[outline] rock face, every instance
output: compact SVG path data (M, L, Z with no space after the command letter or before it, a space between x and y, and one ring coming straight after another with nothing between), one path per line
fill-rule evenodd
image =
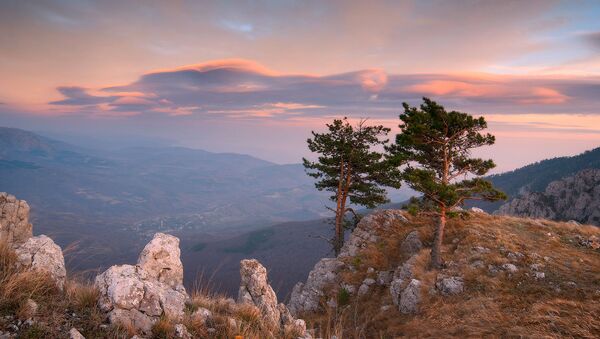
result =
M32 236L32 226L29 222L29 212L30 208L26 201L16 199L16 197L0 191L0 242L5 242L12 246L16 246L23 243Z
M95 285L101 293L98 304L100 309L108 314L111 323L129 325L145 333L150 333L153 324L163 315L175 320L181 320L184 314L185 303L188 298L177 271L182 268L179 256L179 239L159 232L143 250L138 261L139 265L115 265L96 277ZM168 268L166 263L173 263L173 269Z
M394 271L393 277L390 286L390 292L394 304L399 307L400 311L404 313L411 313L407 310L414 308L416 311L416 304L412 307L406 306L411 303L418 303L420 299L413 296L419 290L414 288L418 282L420 287L420 281L414 279L413 271L417 257L418 256L414 255L401 265ZM405 291L412 282L411 291ZM410 301L405 300L403 303L402 299L410 296ZM412 283L413 280L417 281Z
M276 295L272 288L268 283L267 278L267 271L265 267L260 264L257 260L252 259L250 260L242 260L240 264L240 269L241 283L238 295L238 303L246 303L254 305L260 310L264 320L269 324L271 328L276 328L280 322L280 313L277 307L278 304Z
M395 223L403 223L408 221L403 212L399 210L379 210L362 218L342 248L337 258L323 258L317 263L309 274L306 283L298 283L293 289L288 306L292 314L296 316L303 312L312 312L319 309L321 298L325 296L324 289L328 286L338 283L337 278L337 273L346 265L341 261L345 258L350 258L355 256L370 244L376 243L380 240L380 236L386 234L393 227ZM366 284L363 290L368 289L370 285ZM418 246L413 243L406 247ZM410 238L414 240L414 236Z
M138 266L146 272L151 277L177 290L183 289L183 266L180 257L179 238L162 233L156 233L151 241L143 249L138 259Z
M497 213L504 214L537 218L545 218L565 221L572 220L587 224L600 225L600 169L586 169L573 176L568 177L549 183L544 192L526 193L515 198L509 202L501 206Z
M28 238L21 246L14 248L17 255L17 264L22 267L29 269L47 273L54 279L61 290L64 285L66 277L66 272L63 254L60 247L53 242L55 241L44 235Z
M288 306L292 315L297 316L302 312L309 312L316 311L319 307L320 298L325 295L324 289L326 286L335 282L337 277L337 273L344 265L341 261L335 258L323 258L318 262L310 273L306 283L297 283L292 292Z
M386 234L386 231L390 229L395 222L408 222L402 211L398 210L379 210L362 218L342 248L339 255L340 258L355 256L359 250L363 249L370 243L376 243L379 239L379 234Z
M436 283L436 287L440 292L441 294L446 296L450 295L459 294L464 291L464 283L462 277L454 277L438 276Z
M258 308L266 325L272 329L278 329L284 333L293 333L301 336L305 336L306 328L305 322L301 319L295 319L284 304L278 304L276 295L272 288L268 282L266 268L255 259L245 259L240 262L240 270L241 282L238 297L238 303L252 305Z
M418 231L414 231L410 232L400 246L400 251L405 257L409 257L415 254L421 250L423 246L421 240L420 240Z
M420 290L421 286L421 282L416 279L411 279L411 280L405 289L401 293L399 299L398 307L400 312L404 314L416 313L418 310L418 306L421 299L421 294Z

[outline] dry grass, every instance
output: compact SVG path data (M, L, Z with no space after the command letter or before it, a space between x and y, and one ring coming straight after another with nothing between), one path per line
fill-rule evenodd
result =
M575 236L600 236L600 229L593 226L580 226L543 220L471 214L452 218L448 223L443 251L447 266L442 272L428 269L429 249L424 249L418 254L415 275L422 282L422 298L417 315L402 315L394 306L382 311L382 305L392 305L389 289L381 287L372 287L367 297L352 297L349 304L336 310L327 308L323 313L305 316L309 323L321 337L366 338L422 337L455 337L596 338L600 336L600 251L578 246ZM357 286L367 277L374 277L375 273L367 274L367 268L372 266L376 270L393 270L405 260L399 253L399 245L410 231L417 229L426 246L432 242L434 221L426 217L411 217L410 226L399 224L377 244L373 244L349 262L356 267L356 271L346 271L341 274L343 280ZM466 292L460 295L444 297L435 292L435 281L438 273L463 276ZM516 274L509 274L500 270L495 274L490 273L488 265L499 266L506 263L513 263L520 269ZM532 264L538 264L546 278L537 280L533 277ZM480 253L472 249L477 246L487 248L490 252ZM470 264L480 260L485 267L475 268ZM511 252L524 254L515 259Z
M33 324L28 326L21 326L18 336L22 338L62 338L73 327L79 329L88 339L95 338L126 338L130 337L125 329L114 327L102 328L105 319L96 307L98 292L89 282L83 282L72 279L68 280L62 291L57 287L52 279L46 275L36 272L23 270L16 268L15 261L16 257L14 251L5 244L1 242L0 247L0 316L11 316L20 321L33 320ZM39 305L35 315L27 303L29 298ZM0 323L0 330L4 331L11 321L1 318Z

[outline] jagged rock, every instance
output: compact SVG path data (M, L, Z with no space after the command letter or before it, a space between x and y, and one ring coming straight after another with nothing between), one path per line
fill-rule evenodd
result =
M387 234L387 231L393 226L394 222L406 222L408 221L403 212L399 210L379 210L362 218L342 248L338 257L341 258L355 256L360 250L365 248L370 243L376 243L379 239L379 234Z
M401 293L399 297L398 307L400 312L404 314L409 314L418 312L418 305L421 299L421 291L420 293L421 281L414 279L412 279L405 289Z
M183 266L180 257L179 238L162 233L156 233L151 241L143 249L138 259L138 265L151 277L170 286L175 289L179 289L183 288Z
M0 192L0 242L5 242L11 246L16 246L22 244L28 239L32 237L32 226L29 222L29 214L30 208L26 201L22 200L18 200L15 196L8 194L4 192Z
M376 282L375 280L371 278L366 278L361 285L358 290L358 295L361 296L367 294L369 290L371 285L375 284Z
M268 282L266 268L255 259L245 259L240 262L240 268L241 282L238 297L238 303L253 305L259 309L263 320L270 329L279 329L285 333L294 333L303 337L306 332L306 325L304 321L300 319L295 319L288 308L283 304L278 304L276 295Z
M600 225L600 169L585 169L572 176L567 177L550 183L543 192L535 192L522 194L501 206L497 213L538 218L542 218L560 220L569 220L589 224Z
M62 289L64 285L66 277L66 272L63 254L61 248L55 244L53 240L43 234L39 236L33 237L28 239L22 244L15 248L15 252L17 256L17 265L24 268L47 273L52 279L56 281L58 287Z
M257 307L261 312L263 319L269 324L271 328L276 328L280 323L280 313L277 307L277 298L272 288L268 283L267 278L267 271L265 267L260 264L257 260L251 259L246 259L241 261L240 266L241 283L238 295L238 302L251 304Z
M176 324L174 330L175 328L175 337L181 339L192 339L192 336L186 327L182 324Z
M413 230L415 231L410 232L407 236L402 242L400 246L400 253L406 257L410 257L418 252L422 249L423 245L419 237L419 234L417 230Z
M85 338L77 329L73 328L71 328L71 330L69 332L69 338L72 339L85 339Z
M393 272L387 271L379 271L377 277L377 283L378 285L385 286L389 285L392 280L393 274Z
M506 263L508 264L503 264L502 267L504 270L509 272L510 273L514 273L518 271L518 269L514 264Z
M111 323L118 323L131 326L147 334L151 331L152 325L163 315L177 321L183 319L185 304L188 296L182 285L173 279L171 275L162 273L170 271L165 265L165 258L170 258L168 262L173 262L175 266L175 271L180 267L179 248L174 250L172 238L165 242L156 242L155 239L166 239L160 235L153 237L152 246L146 246L141 256L145 260L138 260L145 266L119 265L113 266L95 278L95 285L100 293L98 305L101 310L108 313ZM152 253L163 253L155 258ZM149 273L143 267L151 268ZM167 254L163 251L172 251Z
M400 297L407 284L412 280L414 276L413 271L417 256L416 254L410 258L403 264L397 268L394 272L391 284L390 285L390 291L393 301L395 305L400 305Z
M296 284L292 292L288 306L292 315L297 316L302 312L316 311L319 307L320 298L325 294L323 290L326 286L335 282L337 277L337 273L345 264L336 258L323 258L318 262L310 273L305 284L301 283Z
M291 333L302 336L306 335L306 324L304 320L300 319L295 319L291 314L289 310L283 303L278 305L278 309L280 313L281 325L282 329L284 333Z
M464 283L462 277L452 277L438 276L436 283L436 287L442 295L452 295L462 293L464 290Z
M468 210L471 212L475 213L479 213L486 214L486 213L483 209L476 207L472 207Z

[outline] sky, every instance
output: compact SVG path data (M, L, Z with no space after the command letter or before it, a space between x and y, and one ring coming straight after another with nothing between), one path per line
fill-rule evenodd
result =
M417 106L425 95L452 109L485 116L498 144L475 153L495 159L500 172L546 158L577 154L600 144L600 1L526 1L438 0L402 1L98 1L76 0L33 1L1 0L0 11L0 126L16 127L61 136L83 143L85 138L112 145L147 144L184 146L222 152L245 153L279 163L295 163L308 154L306 142L311 130L323 130L324 124L336 117L369 118L371 122L385 124L396 132L403 101Z

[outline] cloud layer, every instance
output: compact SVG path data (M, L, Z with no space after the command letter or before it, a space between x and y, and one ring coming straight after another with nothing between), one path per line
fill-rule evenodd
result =
M600 93L600 77L569 78L478 74L388 74L382 70L372 69L323 76L279 73L251 61L235 59L231 60L219 60L177 68L154 71L141 75L137 80L129 84L88 89L75 86L57 88L64 98L50 103L55 106L70 107L79 112L102 115L135 115L146 114L185 115L234 119L247 118L292 119L333 115L366 116L377 118L389 117L398 113L403 101L416 103L425 95L455 108L493 114L548 113L600 114L596 103Z

